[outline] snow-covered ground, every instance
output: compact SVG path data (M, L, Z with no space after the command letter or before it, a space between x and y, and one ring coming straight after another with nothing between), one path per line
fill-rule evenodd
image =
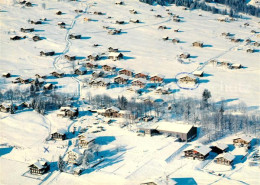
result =
M72 64L64 58L65 54L83 59L92 53L103 53L108 54L107 47L118 48L125 56L123 60L113 61L108 59L97 61L98 65L107 64L113 64L120 68L129 68L137 72L145 71L151 74L159 73L165 75L165 85L173 90L176 97L185 96L200 97L205 88L210 89L214 102L225 98L230 104L242 101L259 111L260 97L259 85L260 80L259 47L250 46L244 42L233 43L221 36L221 32L230 32L234 37L245 40L249 38L253 41L260 41L259 33L253 34L251 30L260 31L257 17L248 17L232 22L225 23L217 21L220 15L213 15L209 12L184 10L180 7L169 6L170 11L180 16L181 22L177 23L168 15L165 7L157 6L151 6L136 1L125 1L125 5L121 6L115 5L113 0L100 1L60 2L52 0L47 1L33 0L33 7L23 7L17 4L12 5L12 0L2 0L0 4L1 9L0 16L0 73L9 72L14 76L29 77L33 78L36 73L46 75L54 71L69 73L72 71ZM234 169L225 169L221 172L224 176L209 173L212 169L221 168L211 160L201 162L182 158L183 150L189 146L197 143L183 143L175 142L174 138L161 136L149 137L141 137L125 128L121 128L115 124L109 125L100 123L91 129L95 130L98 125L104 125L105 131L97 133L97 142L101 147L99 152L105 159L101 164L89 170L85 170L81 176L74 176L70 174L53 171L42 181L23 176L31 162L43 157L50 161L55 168L59 155L64 155L75 143L76 137L63 141L45 141L55 129L65 129L70 133L74 126L83 128L97 121L92 115L85 115L75 120L57 117L55 112L42 116L33 111L29 110L12 115L0 113L0 139L1 143L0 164L0 184L82 184L105 185L138 184L152 178L168 176L181 184L257 184L259 180L259 167L249 167L247 161L236 164ZM113 97L124 94L128 98L138 95L126 91L126 87L106 89L84 88L82 80L90 77L90 72L86 75L78 77L67 76L59 79L49 77L46 81L54 84L59 87L57 92L72 93L81 98L86 97L89 92L93 95L105 93ZM192 73L196 70L203 70L206 75L200 79L198 88L194 90L188 90L180 89L175 82L175 76L182 72ZM232 70L213 66L208 63L211 59L242 64L242 69ZM9 88L28 88L28 85L10 84L14 77L7 79L1 78L0 90L5 90ZM190 62L180 63L176 56L184 52L190 53L191 57ZM113 28L122 29L122 33L118 35L109 35L103 26L109 26ZM30 25L27 20L38 20L42 18L48 18L43 25ZM40 51L49 51L53 50L58 54L50 57L39 57ZM81 34L83 38L79 40L69 40L68 35L72 33ZM28 36L25 40L11 41L10 37L15 35ZM176 44L161 39L167 35L170 39L177 38L182 42ZM203 41L205 46L201 48L192 47L193 41ZM37 31L30 33L21 33L19 28L32 28ZM31 38L36 34L45 39L34 43ZM64 20L67 29L60 29L57 23ZM254 48L256 53L249 53L245 52L248 47ZM229 136L224 142L231 145L233 136ZM122 25L115 24L116 19L128 22ZM139 19L141 23L130 23L129 19ZM94 10L105 13L105 15L93 15ZM165 25L169 29L157 30L160 25ZM87 10L80 14L75 13L75 9ZM135 9L139 14L130 14L129 9ZM232 152L242 153L236 155L244 155L243 151L234 150ZM155 14L161 14L163 18L154 18ZM84 22L85 17L93 19L89 22ZM60 10L65 14L59 15L54 14ZM158 97L152 93L142 95ZM41 7L44 2L47 8ZM180 32L173 31L180 28ZM247 21L250 25L245 27ZM92 46L99 43L98 47ZM43 148L48 148L48 152Z

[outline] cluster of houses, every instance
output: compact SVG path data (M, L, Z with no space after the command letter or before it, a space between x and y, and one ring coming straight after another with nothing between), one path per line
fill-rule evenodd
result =
M235 158L235 156L228 152L228 145L223 143L215 143L214 145L210 147L203 145L195 147L191 147L184 150L184 156L188 158L192 158L194 160L196 159L201 160L205 160L210 154L210 152L213 152L219 154L215 159L215 162L218 164L228 165L232 165L233 162ZM244 134L244 136L233 139L233 145L237 147L242 147L249 148L251 147L253 138L248 136L245 136Z
M214 66L227 68L225 69L239 69L243 67L241 64L236 63L232 63L223 61L219 61L215 59L211 60L210 63Z

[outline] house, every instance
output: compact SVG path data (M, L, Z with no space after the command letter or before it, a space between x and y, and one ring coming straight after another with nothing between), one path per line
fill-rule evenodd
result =
M4 73L2 73L2 77L6 78L10 78L11 76L11 74L6 72Z
M18 36L12 36L11 38L10 36L10 40L20 40L24 38L26 38L26 36L22 37Z
M43 175L43 174L48 172L50 168L50 164L46 161L48 160L43 159L39 159L38 161L30 165L29 168L30 173L36 175Z
M132 14L138 14L136 13L138 12L133 9L132 9L128 11Z
M162 26L162 25L158 27L158 30L168 29L167 28L166 26Z
M192 157L193 159L204 160L208 157L210 152L211 152L211 149L208 147L204 145L201 146L197 147L196 147L192 149L189 149L189 148L185 150L184 151L185 157Z
M140 78L136 79L132 81L132 86L136 86L142 88L144 88L145 87L147 82L146 79Z
M97 68L98 66L98 64L93 62L94 61L90 61L86 63L86 67L89 69Z
M108 108L105 110L101 110L97 111L98 114L106 117L115 118L122 118L126 117L130 118L133 117L130 113L130 112L125 110L121 110L118 108L114 106L113 106L109 108Z
M108 50L110 52L118 52L118 49L116 48L109 47Z
M223 36L228 37L232 35L228 32L223 32L222 34L221 32L221 36Z
M58 113L57 114L58 117L68 117L70 118L77 117L79 113L78 110L78 108L66 107L61 107Z
M123 59L123 54L122 53L110 52L108 58L114 60L114 61L118 60Z
M56 12L56 15L62 15L62 13L63 12L60 11Z
M83 13L83 10L75 9L77 10L73 10L77 13Z
M104 72L102 71L95 71L92 73L92 77L95 79L101 77L105 76L104 75Z
M43 40L38 36L37 35L32 37L33 41L36 41L34 42L38 41Z
M119 21L117 19L115 23L118 24L124 24L126 22L122 21Z
M76 56L73 56L65 55L64 58L70 61L75 61L76 60Z
M92 14L97 15L103 15L103 13L102 12L94 11L94 13Z
M226 68L230 68L231 64L232 63L221 61L223 62L218 62L218 65Z
M179 29L174 29L174 32L179 32Z
M170 94L171 93L169 89L169 88L162 87L158 87L155 91L156 94L164 95L165 94Z
M171 42L175 43L179 43L181 41L177 38L175 38L171 40L173 41Z
M216 157L216 158L215 162L219 164L228 165L232 165L233 160L234 162L235 156L229 153L223 153L219 155Z
M176 185L177 183L176 181L170 178L160 177L158 178L150 178L144 182L142 183L139 184L141 185Z
M40 21L36 21L30 20L29 22L32 24L39 25L37 24L42 24L42 21L38 20Z
M133 76L133 71L131 69L127 68L126 69L122 69L118 71L118 74L121 75L121 74L131 77Z
M159 74L155 74L157 75L154 75L150 77L150 81L154 83L162 83L164 79L164 75Z
M137 78L149 79L148 78L149 73L145 72L139 72L137 73L136 73L134 77Z
M83 75L87 73L87 69L85 67L81 66L79 67L76 69L75 69L74 73L78 75Z
M248 53L254 53L254 49L249 48L245 51Z
M69 34L69 39L81 39L81 35L71 34Z
M46 77L46 75L36 74L35 73L35 77L39 79L40 78L45 79Z
M27 84L31 82L33 80L29 78L27 80L26 78L24 79L20 77L19 77L14 80L16 81L12 81L12 83L16 83Z
M240 64L232 64L231 67L231 69L238 69L242 68L242 65Z
M114 78L114 82L120 84L127 84L129 77L123 74L121 75L120 75Z
M34 28L21 28L20 31L26 33L33 32L34 30Z
M192 46L197 47L203 47L203 42L197 41L195 42L194 43L193 41Z
M253 45L257 47L259 47L260 45L260 43L258 42L254 42L254 44Z
M64 73L53 72L49 74L51 74L51 75L58 78L62 78L64 75Z
M58 22L58 25L61 26L65 26L67 24L64 22Z
M95 78L97 79L92 79L89 83L90 86L95 87L103 87L107 88L110 84L110 80L109 79L101 78Z
M169 39L169 37L168 36L164 36L162 39L165 41Z
M81 134L78 136L79 140L79 146L82 148L88 148L88 149L92 147L95 142L95 140L96 136L86 133L82 134Z
M241 39L231 38L230 41L233 42L237 43L241 41Z
M123 5L124 4L123 1L118 1L114 3L117 5Z
M204 73L204 71L195 71L194 70L193 75L199 77L203 77Z
M102 68L104 71L108 71L112 72L116 70L116 69L115 65L111 64L106 64L102 66Z
M51 90L55 88L55 86L53 84L49 83L48 83L44 85L43 88L45 90Z
M47 52L41 51L40 54L40 56L52 56L56 53L53 51Z
M88 57L87 58L91 61L96 61L100 59L100 56L97 54L91 54L93 55L88 55Z
M66 130L64 129L58 129L58 130L52 133L51 135L51 139L54 140L65 140L66 138Z
M244 147L249 147L247 148L251 147L251 143L253 139L253 138L249 136L243 135L244 136L233 139L233 143L235 146Z
M31 2L27 2L26 1L25 6L30 7L32 7L32 3Z
M179 22L182 21L178 18L173 18L173 21L175 22Z
M83 156L84 156L83 153L84 155L84 150L78 149L79 148L75 148L71 149L71 150L67 152L66 157L66 161L67 159L68 163L78 165L82 164Z
M179 81L182 83L187 83L185 84L190 83L197 83L198 82L197 78L195 78L187 75L185 76L180 78Z
M212 152L214 152L218 154L226 152L228 149L228 145L223 143L215 143L211 146Z
M15 106L10 103L3 103L1 104L0 105L0 112L2 112L7 113L11 111L11 106L14 106L14 109L17 107Z
M140 20L136 19L130 19L130 22L135 23L140 23Z
M190 54L186 52L179 55L180 58L186 59L190 57Z

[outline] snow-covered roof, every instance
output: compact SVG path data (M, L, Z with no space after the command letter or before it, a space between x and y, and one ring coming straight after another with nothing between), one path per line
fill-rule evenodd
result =
M208 154L211 150L212 149L204 145L201 146L194 149L194 150L198 152L203 155L204 155Z
M114 52L110 52L109 55L110 56L116 57L120 55L121 54L123 53Z
M147 80L142 78L137 78L139 79L134 79L132 83L136 81L139 81L145 84L146 82L147 84Z
M112 68L113 68L117 67L113 64L105 64L102 66L108 66Z
M40 159L34 163L32 164L34 165L39 169L45 168L43 167L48 161L45 159L42 158Z
M86 140L84 141L90 142L96 139L96 136L92 134L86 133L79 135L79 138L81 135L82 139L80 140Z
M240 67L241 65L242 64L235 63L231 65L234 67Z
M248 136L244 135L240 138L247 142L251 142L253 138L250 136Z
M212 145L222 150L224 150L228 148L228 145L223 143L215 143Z
M127 71L133 72L133 70L127 67L128 68L124 68L118 71L128 70Z
M148 76L150 74L147 72L144 71L136 73L137 74L143 74Z
M114 106L111 107L107 109L107 110L111 109L118 112L120 111L120 109Z
M121 74L117 76L116 75L115 79L121 77L119 78L128 79L130 78L126 75L122 74Z
M194 71L193 74L196 75L201 75L205 72L203 71Z
M87 71L87 69L85 67L81 66L80 66L75 69L83 72Z
M151 78L156 76L162 78L166 77L165 76L161 74L153 74L151 77Z
M74 148L72 149L68 152L72 152L75 153L79 155L83 155L83 153L84 151L77 148Z
M58 128L60 129L56 129L53 133L58 132L56 133L64 134L68 131L67 130L62 128Z
M235 158L235 156L229 153L223 153L219 155L218 154L217 158L223 157L225 159L229 161L233 161Z
M180 124L172 122L158 122L155 127L156 127L157 130L162 130L172 132L187 133L190 131L193 126L192 125Z

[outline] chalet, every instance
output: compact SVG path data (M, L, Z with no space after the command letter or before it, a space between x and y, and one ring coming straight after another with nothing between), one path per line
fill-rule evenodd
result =
M117 5L123 5L124 4L123 1L118 1L114 3Z
M108 33L108 34L113 35L120 34L121 33L121 29L118 30L114 29L113 30L109 30Z
M53 51L47 52L41 51L40 54L40 56L51 56L55 55L55 52Z
M245 51L248 53L254 53L254 49L253 49L250 48Z
M193 75L199 77L203 77L204 73L204 71L195 71L194 70Z
M187 83L185 84L190 83L197 83L198 82L197 78L192 77L187 75L187 76L182 77L178 80L182 83Z
M228 165L232 165L233 160L234 162L235 156L229 153L224 153L219 155L216 157L216 158L215 162L219 164Z
M117 19L115 23L118 24L124 24L126 22L122 21L119 21Z
M162 18L162 16L158 14L154 16L157 18Z
M145 122L148 122L153 120L155 118L152 116L145 116L141 119Z
M162 83L164 79L164 76L160 74L155 74L157 75L154 75L150 77L150 81L154 83Z
M48 83L44 85L43 88L45 90L51 90L55 88L55 85L51 84L52 83Z
M37 24L42 24L42 21L38 20L40 21L36 21L30 20L29 22L32 24L39 25Z
M133 9L132 9L128 11L132 14L138 14L136 13L138 12Z
M114 60L114 61L118 60L123 59L123 54L121 53L110 52L108 58Z
M160 30L167 29L167 27L166 26L162 26L162 25L157 28Z
M82 148L88 148L88 149L92 147L95 142L95 138L96 138L95 136L87 133L83 133L85 134L81 134L78 136L79 140L79 146Z
M175 22L179 22L182 21L178 18L173 18L173 21Z
M90 18L85 17L84 20L86 22L92 21L92 19Z
M143 125L139 127L139 131L143 132L148 135L159 134L166 134L164 135L172 136L177 138L181 141L190 141L197 136L197 127L195 127L191 125L177 123L169 122L158 122L158 123L146 125Z
M58 129L58 130L52 133L51 135L51 139L54 140L65 140L66 138L66 130L64 129Z
M73 10L77 13L83 13L83 10L75 9L77 10Z
M228 68L232 65L228 62L227 62L221 61L223 62L218 62L218 65L226 68Z
M105 109L107 110L102 110L98 111L98 114L106 117L115 118L131 117L131 115L129 111L120 110L119 108L112 106L112 107Z
M260 43L258 42L254 42L254 44L253 45L257 47L259 47L260 45Z
M83 75L87 73L87 69L85 67L81 66L79 67L76 69L75 69L74 73L78 75Z
M93 55L88 55L88 57L87 58L91 61L96 61L100 59L100 56L97 54L91 54Z
M140 72L135 74L135 78L139 78L148 79L148 75L150 75L146 72Z
M75 61L76 60L76 56L73 56L65 55L64 58L70 61Z
M46 77L46 75L35 74L35 77L39 79L40 78L45 79Z
M102 71L95 71L92 73L92 77L95 79L96 78L103 77L104 76L104 72Z
M11 111L11 108L12 104L11 104L4 103L0 104L0 112L2 112L7 113Z
M197 41L195 42L194 43L193 41L192 46L197 47L203 47L203 42Z
M102 12L98 12L96 11L92 14L97 15L103 15L103 13Z
M231 67L231 69L238 69L242 68L242 65L240 64L232 64Z
M248 43L248 44L252 42L251 39L246 39L245 42Z
M75 148L71 149L71 150L67 152L66 157L67 162L71 164L79 165L82 164L83 157L84 151L77 148Z
M51 74L51 75L58 78L62 78L64 75L64 73L53 72L49 74Z
M251 147L251 143L253 139L253 138L249 136L245 136L244 134L244 136L233 139L233 143L235 146L244 147L249 147L247 148Z
M179 29L174 29L174 32L179 32Z
M169 88L162 87L158 87L155 91L156 94L164 95L165 94L170 94L171 93L169 89Z
M131 77L133 76L133 71L131 69L125 68L127 69L122 69L118 71L118 74L121 75L121 74Z
M144 88L146 85L147 81L145 79L141 78L137 79L136 79L132 81L132 86L136 86L142 88Z
M38 36L36 35L32 37L33 41L36 41L34 42L38 41L43 40Z
M20 31L26 33L33 32L34 30L34 28L21 28Z
M20 40L24 38L26 38L26 36L22 37L18 36L12 36L11 38L10 36L10 40Z
M62 15L62 13L63 12L60 11L56 12L56 15Z
M214 152L218 154L220 154L226 152L228 149L228 145L223 143L215 143L210 147L212 150L212 152Z
M200 160L204 160L208 157L210 152L211 152L211 149L209 147L202 145L203 146L192 148L194 149L187 149L184 151L185 157L190 157L194 159L192 160L196 159Z
M61 26L65 26L67 24L64 22L58 22L58 25Z
M129 77L125 75L121 74L123 75L120 75L114 78L114 82L120 84L127 84Z
M4 73L3 72L2 77L6 78L10 78L11 76L11 74L9 73Z
M25 6L30 7L32 7L32 3L31 2L27 2L26 1Z
M130 22L135 23L140 23L140 20L136 19L130 19Z
M116 48L109 47L108 50L110 52L118 52L118 49Z
M230 41L233 42L237 43L241 41L241 39L237 38L239 39L235 38L231 38Z
M12 81L12 83L16 83L27 84L31 82L33 80L31 79L27 78L29 79L24 79L20 77L19 77L14 80L16 81Z
M116 67L112 64L106 64L102 66L102 68L104 71L108 71L112 72L116 70Z
M81 39L81 35L71 34L69 34L69 39Z
M30 173L34 175L43 175L43 174L48 172L50 168L50 164L46 161L48 160L43 159L39 159L38 161L30 165L29 168Z
M90 61L86 63L86 68L91 69L97 68L98 66L98 64L91 61Z
M220 36L228 37L232 35L228 32L224 32L220 34L222 35Z
M180 58L186 59L190 57L190 54L186 52L179 55Z
M66 107L61 107L58 113L57 114L58 117L68 117L70 118L77 117L79 113L78 110L78 108Z
M110 80L109 79L101 78L95 78L97 79L92 79L89 83L90 86L95 87L103 87L107 88L110 84Z
M169 40L169 37L167 36L165 36L162 38L164 41Z
M171 42L175 43L179 43L181 41L177 38L175 38L171 40L173 41Z

